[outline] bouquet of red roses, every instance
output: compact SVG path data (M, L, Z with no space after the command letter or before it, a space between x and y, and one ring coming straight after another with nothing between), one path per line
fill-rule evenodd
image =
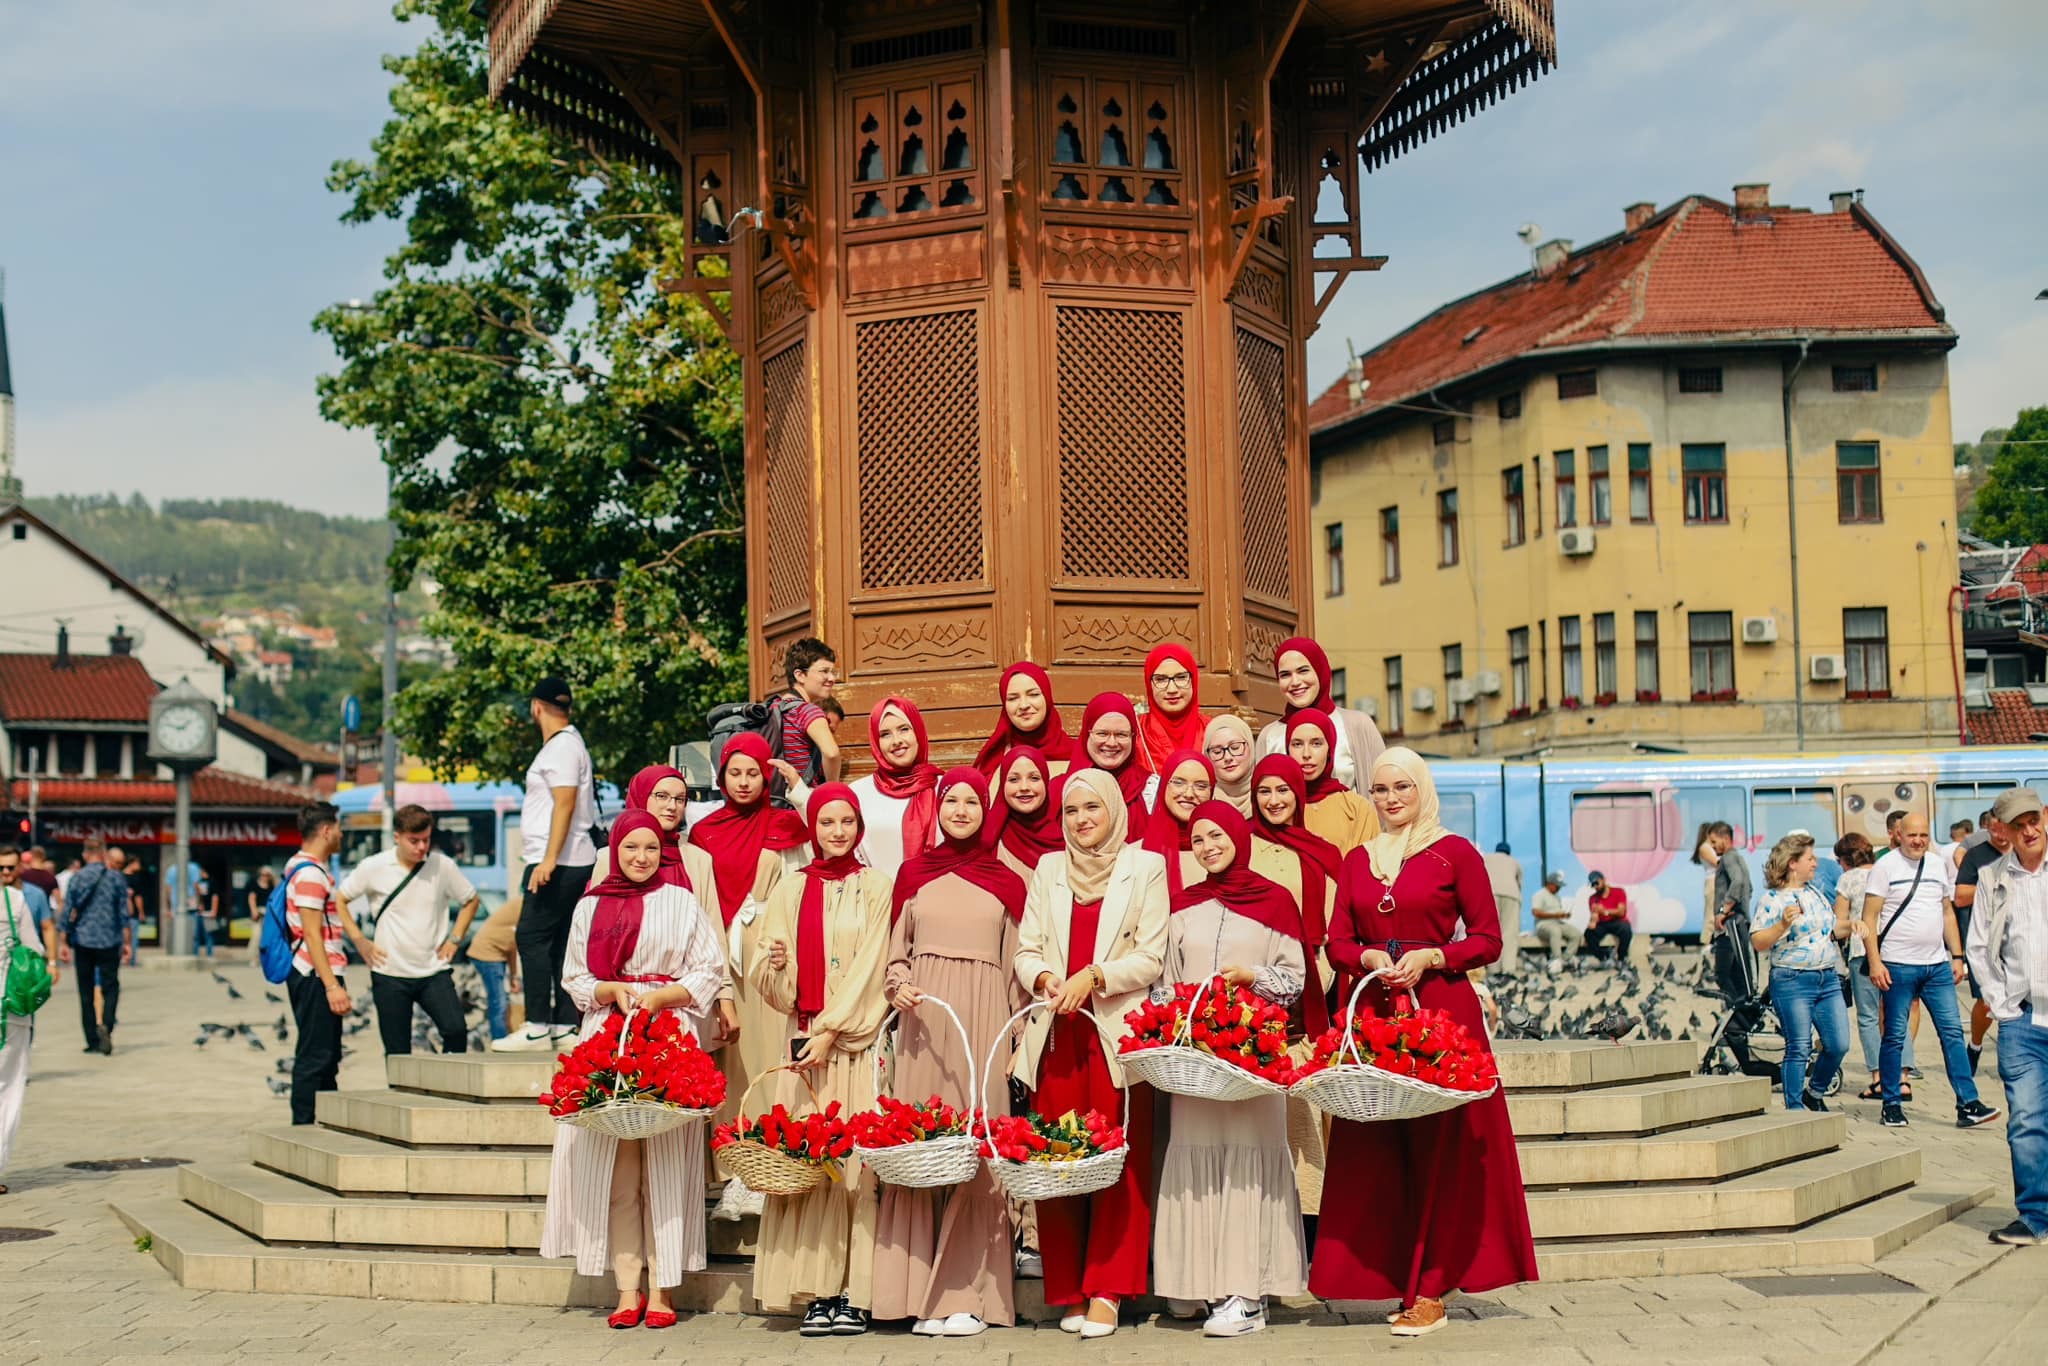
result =
M856 1155L884 1182L901 1186L923 1188L958 1184L972 1178L979 1169L978 1139L974 1135L981 1125L981 1111L950 1106L935 1095L924 1101L909 1102L886 1096L880 1097L874 1110L855 1115L848 1120Z
M857 1113L846 1121L855 1145L867 1149L885 1149L938 1138L967 1134L971 1119L978 1119L979 1114L944 1104L936 1094L924 1101L908 1102L886 1096L880 1097L875 1110Z
M727 1081L674 1012L636 1013L630 1018L614 1011L597 1032L558 1058L560 1065L550 1085L537 1099L553 1116L564 1119L613 1103L639 1103L693 1110L714 1110L724 1102Z
M1207 983L1179 983L1169 1001L1142 1005L1124 1017L1131 1032L1119 1042L1119 1054L1126 1056L1180 1042L1282 1088L1297 1079L1297 1069L1288 1049L1288 1010L1264 999L1247 988L1228 986L1220 975ZM1189 1009L1198 992L1202 998L1190 1022Z
M821 1113L803 1117L794 1116L779 1102L765 1113L750 1119L743 1115L714 1128L709 1147L716 1152L737 1141L749 1141L800 1162L822 1165L849 1155L854 1144L846 1121L840 1118L840 1104L835 1100Z
M1491 1051L1456 1019L1441 1010L1423 1009L1384 1017L1362 1011L1331 1027L1316 1039L1310 1060L1301 1068L1304 1076L1331 1066L1353 1062L1352 1053L1344 1048L1347 1027L1356 1050L1356 1061L1389 1073L1458 1092L1490 1093L1498 1084L1497 1064Z
M1101 1112L1091 1109L1082 1116L1071 1110L1051 1121L1036 1113L1023 1116L1001 1116L982 1127L981 1156L1020 1162L1057 1163L1081 1161L1126 1146L1125 1129L1110 1122Z

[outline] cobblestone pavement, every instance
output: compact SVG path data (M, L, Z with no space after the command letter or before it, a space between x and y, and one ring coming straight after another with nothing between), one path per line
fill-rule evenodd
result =
M665 1333L608 1333L592 1312L185 1291L131 1239L106 1205L115 1196L174 1192L175 1176L165 1169L111 1174L74 1170L67 1163L122 1157L241 1158L245 1128L283 1120L284 1104L265 1084L288 1049L271 1029L282 1011L252 967L222 965L243 998L235 1001L207 972L133 971L125 981L115 1056L84 1056L69 977L39 1020L24 1124L0 1207L0 1227L49 1230L53 1236L0 1244L0 1362L356 1362L380 1356L418 1363L688 1360L701 1366L817 1360L856 1366L969 1360L1030 1366L1083 1356L1118 1366L1225 1358L1242 1365L1385 1354L1541 1363L1938 1361L2040 1363L2048 1331L2048 1249L2001 1249L1984 1235L2011 1217L2003 1128L1961 1134L1945 1123L1953 1099L1934 1075L1922 1084L1912 1137L1926 1148L1926 1177L1965 1173L1994 1181L1997 1198L1874 1265L1798 1272L1532 1285L1453 1301L1454 1323L1428 1340L1396 1344L1383 1325L1384 1305L1278 1312L1268 1332L1233 1343L1204 1341L1188 1324L1146 1323L1084 1348L1052 1327L996 1330L968 1342L930 1342L880 1330L863 1339L800 1343L787 1320L701 1315ZM371 1030L342 1068L343 1087L380 1085L382 1068ZM240 1038L194 1047L200 1021L256 1024L261 1052ZM1857 1139L1874 1130L1874 1105L1849 1103Z

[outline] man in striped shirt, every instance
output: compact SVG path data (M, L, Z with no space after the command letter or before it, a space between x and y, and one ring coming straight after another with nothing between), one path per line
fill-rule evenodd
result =
M837 681L835 652L821 640L806 637L791 644L784 661L788 693L782 709L781 754L808 786L837 779L841 769L841 757L831 723L821 704L832 697Z
M341 1051L342 1022L353 1007L342 976L347 961L343 945L344 933L355 928L337 903L329 863L341 844L338 809L329 802L312 802L297 813L303 848L288 862L286 920L294 947L292 971L287 986L298 1035L291 1085L292 1124L314 1124L317 1092L336 1090ZM310 928L318 923L319 941L312 942Z

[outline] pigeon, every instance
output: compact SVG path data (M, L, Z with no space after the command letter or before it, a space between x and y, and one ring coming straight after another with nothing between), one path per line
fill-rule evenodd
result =
M279 1077L272 1077L267 1079L268 1085L272 1094L280 1097L289 1094L291 1087L289 1082Z
M1541 1040L1545 1035L1541 1022L1520 1006L1510 1006L1501 1013L1501 1034L1503 1038L1514 1039Z
M229 998L235 1000L243 999L242 993L229 983L226 988Z
M208 1034L231 1035L236 1031L233 1027L211 1022L201 1022L199 1028Z
M280 1074L289 1074L295 1066L295 1060L291 1058L281 1058L276 1061L275 1071Z
M212 970L210 976L217 982L224 985L232 985L231 980L226 976L217 970Z
M1620 1006L1614 1006L1587 1028L1585 1037L1607 1038L1619 1045L1627 1035L1635 1029L1639 1021Z
M192 1041L196 1047L204 1047L209 1040L210 1036L202 1032Z
M267 1050L261 1039L252 1034L246 1037L246 1042L249 1047L256 1051L267 1051Z
M267 1002L278 1004L284 1004L284 998L273 992L267 990L263 993Z

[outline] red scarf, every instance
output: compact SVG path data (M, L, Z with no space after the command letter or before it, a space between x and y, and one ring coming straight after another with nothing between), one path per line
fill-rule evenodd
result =
M1019 662L1007 668L1001 676L997 692L1000 710L994 731L978 753L974 766L986 776L996 780L999 767L1006 756L1018 748L1033 748L1048 762L1073 762L1076 752L1076 741L1066 731L1055 702L1050 678L1046 671L1035 663ZM1044 697L1047 713L1037 727L1029 731L1020 729L1011 721L1003 701L1012 682L1020 676L1036 682Z
M1325 737L1328 747L1321 775L1307 780L1306 799L1311 805L1325 798L1351 789L1331 775L1337 743L1337 728L1329 714L1313 708L1298 710L1286 720L1286 735L1289 742L1297 731L1306 726L1312 726L1320 730Z
M1312 708L1334 716L1333 679L1332 669L1325 650L1314 640L1303 637L1292 637L1281 642L1274 654L1275 664L1287 653L1300 653L1308 660L1318 680L1319 690ZM1289 719L1306 708L1299 708L1290 702L1286 706L1286 714Z
M906 859L932 847L936 828L937 787L942 771L929 761L929 742L926 726L915 703L901 696L888 696L874 706L869 717L870 746L877 763L873 781L879 794L907 801L902 823L902 847ZM917 745L910 764L902 768L894 767L882 754L880 735L884 714L894 708L912 725Z
M796 812L770 805L766 779L770 778L768 741L754 732L742 732L728 742L720 761L719 784L727 799L721 807L697 822L690 832L691 842L711 854L717 898L723 923L728 926L755 886L763 851L799 848L808 840L808 826ZM732 799L727 785L730 765L736 757L752 758L764 774L762 793L752 804L743 806Z
M989 847L1001 846L1027 868L1035 868L1040 859L1065 847L1060 818L1061 784L1050 776L1048 762L1038 750L1027 745L1013 748L1000 760L994 780L994 814L989 826ZM1016 812L1001 795L1010 772L1021 763L1037 768L1047 787L1045 802L1035 813Z
M824 889L826 883L841 881L864 870L857 856L859 837L846 855L827 857L812 833L811 841L814 857L801 871L804 882L796 918L796 1011L800 1028L808 1031L813 1018L824 1009L828 971L828 935L825 924ZM808 825L813 832L825 808L835 802L846 802L860 818L858 798L849 785L827 782L812 790L807 806ZM866 834L862 823L858 834Z
M1161 771L1161 788L1158 798L1158 809L1147 824L1142 847L1162 856L1166 864L1169 894L1178 894L1183 888L1183 872L1181 854L1191 848L1191 823L1180 822L1169 802L1165 787L1185 764L1194 764L1200 767L1213 788L1216 780L1213 764L1204 756L1192 750L1182 749L1170 755Z
M997 857L982 836L981 826L963 838L942 832L942 844L905 860L895 879L892 900L892 923L899 918L905 906L923 886L952 873L997 898L1013 922L1021 921L1027 887L1022 878ZM975 768L950 769L937 786L937 800L942 801L946 792L956 786L966 786L978 796L986 826L990 801L987 781Z
M1108 773L1117 783L1127 809L1127 840L1140 843L1147 827L1148 810L1143 799L1148 773L1138 759L1143 743L1136 711L1129 699L1120 693L1106 692L1098 695L1089 702L1083 714L1080 729L1081 754L1076 761L1077 766L1091 766ZM1122 715L1130 724L1133 737L1133 752L1120 767L1113 768L1101 763L1086 751L1087 739L1099 721L1109 715Z
M1252 779L1256 837L1296 852L1300 862L1303 893L1301 908L1308 945L1312 948L1327 942L1327 910L1325 900L1329 882L1337 876L1344 856L1338 846L1306 829L1307 781L1299 764L1288 755L1269 755L1255 765ZM1259 786L1268 777L1285 780L1295 798L1295 808L1286 825L1273 825L1256 799Z
M1209 900L1216 900L1232 912L1252 920L1273 931L1303 942L1305 977L1301 998L1304 1019L1311 1034L1320 1034L1327 1026L1327 1008L1315 961L1314 947L1306 939L1302 912L1285 888L1250 869L1252 835L1248 822L1228 800L1211 800L1196 809L1190 823L1213 822L1229 836L1235 849L1234 861L1220 873L1210 873L1204 881L1192 884L1170 900L1175 913Z
M639 830L654 830L659 837L663 832L655 818L645 811L627 810L613 824L609 836L610 868L607 876L584 894L598 898L587 940L586 957L588 969L599 982L619 980L638 943L643 923L645 897L665 884L659 873L641 882L632 881L622 869L620 852L625 836Z
M679 770L667 765L652 765L642 769L630 780L626 791L625 810L648 811L648 799L661 781L673 778L688 786L687 777ZM661 826L661 863L658 877L665 883L694 891L682 859L680 825L675 831Z
M1163 766L1177 750L1201 752L1207 724L1200 710L1198 669L1192 652L1185 646L1175 643L1166 643L1155 647L1148 655L1144 664L1148 707L1139 733L1138 754L1144 767L1165 777L1167 771ZM1188 670L1190 678L1189 700L1186 709L1176 717L1169 718L1162 710L1152 685L1152 675L1166 662L1178 662Z

